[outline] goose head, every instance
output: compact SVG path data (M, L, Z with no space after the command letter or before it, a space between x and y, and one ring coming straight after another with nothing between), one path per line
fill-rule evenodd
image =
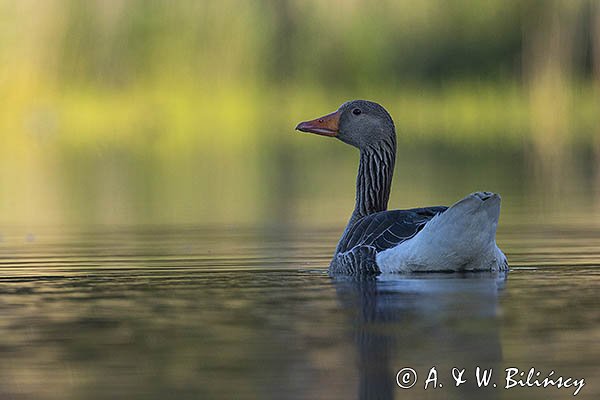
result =
M363 100L353 100L342 104L337 111L316 119L302 122L296 126L296 130L325 136L334 137L344 142L360 149L375 148L384 143L395 145L395 130L393 120L384 107L374 102Z

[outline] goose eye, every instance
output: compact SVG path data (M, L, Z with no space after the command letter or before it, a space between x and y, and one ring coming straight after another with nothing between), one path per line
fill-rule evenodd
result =
M355 115L359 115L363 112L360 109L356 108L352 110L352 113Z

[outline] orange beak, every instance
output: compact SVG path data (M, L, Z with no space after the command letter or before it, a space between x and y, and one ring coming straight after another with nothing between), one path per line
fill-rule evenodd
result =
M305 132L313 133L325 136L334 137L338 136L339 130L339 121L340 115L339 111L337 111L324 116L313 120L301 122L296 126L296 130L300 131Z

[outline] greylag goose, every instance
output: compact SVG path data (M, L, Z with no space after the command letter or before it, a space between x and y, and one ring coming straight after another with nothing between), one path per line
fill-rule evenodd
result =
M477 192L467 196L450 207L439 206L387 211L396 153L396 136L394 123L389 113L379 104L364 100L353 100L345 103L336 111L325 116L298 124L297 130L336 138L359 149L360 159L356 184L356 197L354 210L336 248L329 270L331 275L367 275L392 272L431 272L435 271L504 270L508 268L506 257L498 247L495 239L501 200L498 194L487 192Z

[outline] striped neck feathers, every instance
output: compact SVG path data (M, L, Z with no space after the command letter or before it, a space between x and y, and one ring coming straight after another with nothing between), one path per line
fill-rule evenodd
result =
M387 210L395 162L396 144L394 140L378 142L377 146L361 149L360 154L360 160L356 184L356 197L355 208L350 221L350 224L369 214Z

